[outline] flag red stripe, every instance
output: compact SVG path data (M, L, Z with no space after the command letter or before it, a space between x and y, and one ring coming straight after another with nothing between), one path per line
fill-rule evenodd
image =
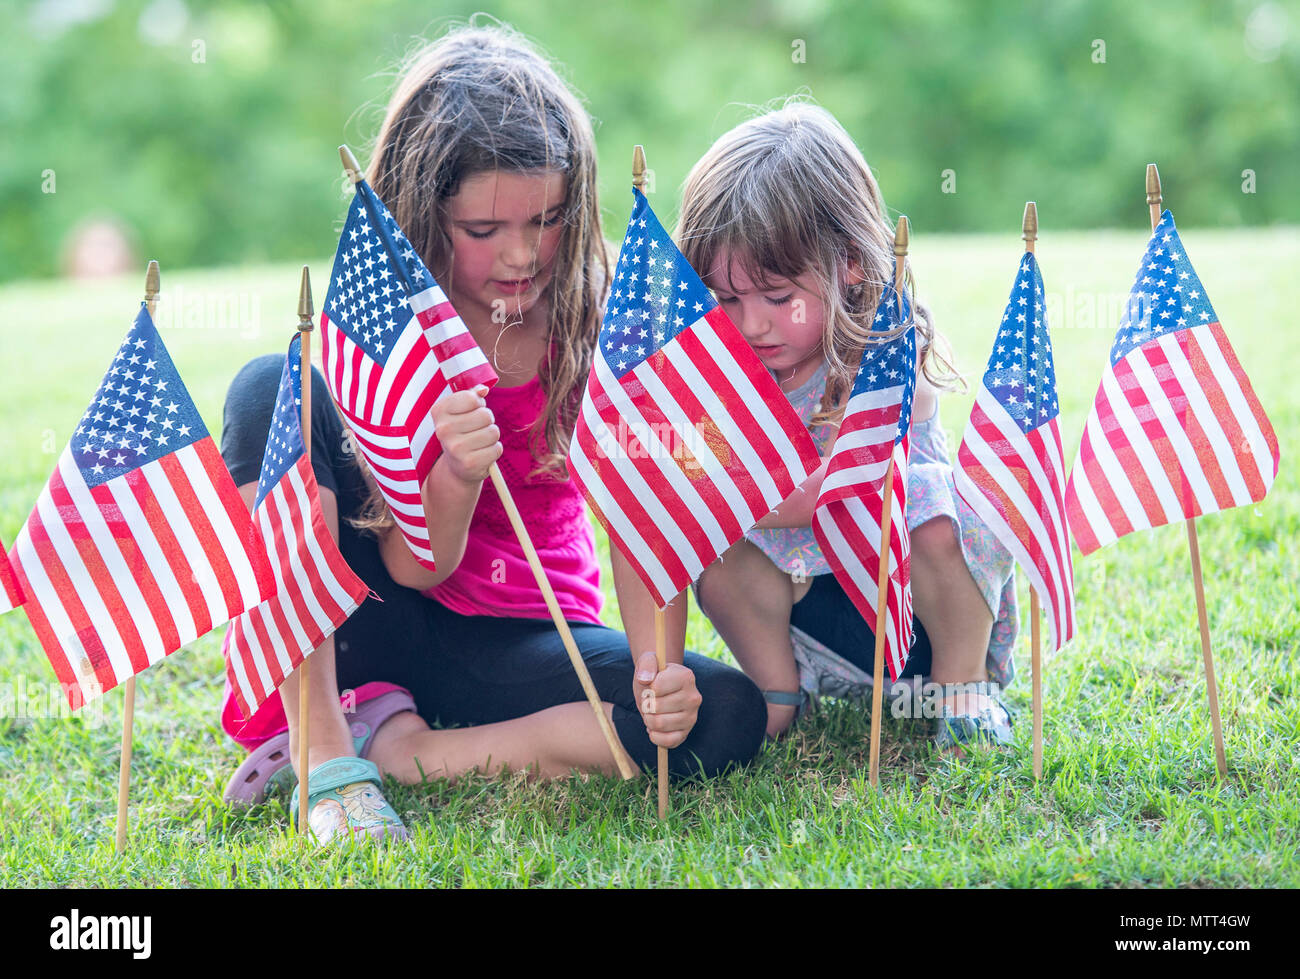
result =
M135 540L137 534L121 511L112 491L104 484L89 488L89 493L99 507L101 515L110 529L154 622L158 628L164 647L170 650L178 649L182 642L168 604L162 593L148 560Z
M90 628L89 618L76 595L69 587L67 576L56 556L38 512L34 509L26 524L27 536L36 557L53 589L59 593L64 612L77 632L84 635ZM32 584L21 561L15 560L14 571L20 585L31 598L22 606L43 649L58 651L48 657L61 683L65 685L65 694L73 705L73 690L82 691L78 675L62 652L63 646L43 608L39 592ZM103 679L96 668L96 677L102 687Z
M1164 509L1153 486L1147 476L1146 466L1129 439L1127 420L1119 417L1104 384L1097 394L1098 415L1106 422L1106 436L1126 485L1131 489L1141 508L1148 526L1163 523L1165 519ZM1147 399L1138 379L1134 375L1127 361L1121 361L1111 373L1143 434L1143 443L1155 446L1164 438L1164 432Z
M1187 331L1176 338L1212 412L1212 421L1216 422L1223 433L1235 467L1245 485L1250 501L1262 499L1267 490L1243 429L1220 381L1218 367L1210 364L1195 331ZM1229 462L1219 458L1212 445L1196 443L1199 457L1204 456L1203 468L1215 477L1216 495L1220 475ZM1241 389L1244 375L1234 356L1224 357L1235 388ZM1224 491L1227 502L1220 505L1225 509L1244 504L1225 482ZM1218 336L1208 338L1217 343Z
M1084 439L1081 460L1085 477L1116 537L1124 536L1134 530L1110 487L1109 480L1097 459L1091 445L1093 432L1085 428ZM1097 435L1106 439L1106 432L1098 425ZM1099 390L1098 399L1104 399L1104 392ZM1114 422L1112 415L1112 427Z
M715 433L719 431L719 427L672 362L663 353L658 353L647 362L674 396L681 418L699 432ZM741 460L732 453L731 458L718 460L745 503L753 520L757 520L772 508L764 499L763 492ZM706 476L692 482L696 491L717 519L728 540L735 541L744 534L745 528L738 522L731 505L712 478ZM716 457L718 448L706 437L705 443ZM699 473L703 474L707 471L701 468ZM703 366L697 361L697 369Z
M776 484L778 492L778 502L793 492L794 486L785 472L785 464L764 430L744 404L744 400L695 335L690 330L678 335L675 341L694 364L712 391L718 395L741 434ZM733 478L749 506L751 518L756 522L776 504L768 504L761 493L752 496L744 490L746 480ZM729 445L730 457L718 459L729 472L744 470L744 465Z
M1129 357L1141 356L1159 385L1165 404L1161 406L1164 417L1173 424L1155 423L1144 433L1172 486L1184 516L1199 516L1203 511L1201 503L1187 476L1188 469L1201 471L1218 506L1222 508L1225 501L1231 506L1231 497L1217 471L1218 465L1210 454L1211 469L1207 469L1204 448L1209 444L1197 418L1165 352L1158 343L1153 342L1131 353ZM1157 518L1148 520L1147 527L1159 526L1169 522L1169 518L1162 510ZM1170 431L1185 435L1191 446L1190 453L1181 447L1182 440ZM1127 358L1121 365L1127 377L1132 375L1132 367Z
M231 615L238 613L243 607L233 568L221 545L214 528L204 512L201 504L174 454L163 456L158 460L160 467L193 527L196 536L203 545L207 562L216 579L224 600L227 613Z
M654 522L650 519L643 506L628 486L615 466L610 464L598 465L598 458L594 457L590 461L602 480L603 488L618 504L672 582L679 590L689 584L692 578L674 549ZM581 413L578 419L576 437L582 439L584 444L595 445L595 438ZM647 587L654 593L658 593L652 582L646 579Z
M27 522L28 534L35 554L75 633L76 639L84 649L85 656L102 690L107 690L117 685L117 678L98 633L59 555L52 538L38 510L34 509ZM64 645L51 628L49 638L53 644L43 648L63 651ZM41 593L33 591L33 599L24 607L29 613L40 605ZM62 656L50 656L51 662Z
M135 626L131 612L89 530L78 515L77 523L64 522L65 527L113 623L117 637L104 637L110 642L117 638L131 666L132 675L148 668L150 663L143 638ZM60 467L55 466L46 489L55 507L63 514L77 514L79 509L63 479ZM129 556L124 555L128 567L134 575L143 563L136 550ZM127 545L134 548L134 539Z
M172 576L185 599L198 636L206 634L216 624L203 591L194 579L194 570L173 531L165 513L142 470L136 469L125 473L126 484L135 498L146 521L153 532Z
M782 391L720 306L716 306L705 315L705 321L731 354L737 367L744 373L753 387L768 404L782 404L777 398L785 398ZM785 437L792 445L799 446L809 441L810 437L797 414L792 411L776 411L772 414Z

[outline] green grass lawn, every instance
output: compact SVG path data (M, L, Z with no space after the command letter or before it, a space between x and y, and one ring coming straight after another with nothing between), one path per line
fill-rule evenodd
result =
M115 690L77 717L27 717L13 695L55 681L21 611L0 618L0 751L0 886L514 886L521 885L1142 886L1300 886L1300 653L1299 492L1291 436L1300 421L1293 371L1299 362L1300 232L1278 228L1258 233L1184 231L1188 251L1282 442L1282 471L1265 502L1198 521L1229 769L1227 785L1217 783L1185 533L1181 524L1127 538L1076 563L1079 637L1045 666L1045 777L1035 785L1030 765L1027 597L1022 588L1016 749L957 762L935 754L928 723L885 720L880 789L866 784L868 717L853 704L826 702L789 738L722 780L674 788L670 820L656 821L652 782L578 777L543 785L510 775L385 788L415 837L415 846L318 852L289 833L285 799L241 813L221 804L220 789L242 754L217 725L222 682L219 629L141 676L136 699L130 850L119 860L112 854L122 694ZM10 545L134 315L144 275L101 284L17 283L0 288L7 383L0 390L0 538ZM168 347L211 430L219 435L224 388L246 358L286 346L294 325L299 271L287 266L162 273L173 311L159 314ZM1146 235L1136 232L1047 235L1038 248L1049 295L1067 465L1072 459ZM919 293L976 381L1009 290L1021 241L1008 235L913 237ZM955 452L973 395L952 395L940 407ZM693 648L730 658L697 611L687 637ZM312 263L319 303L330 265ZM619 623L611 591L607 622Z

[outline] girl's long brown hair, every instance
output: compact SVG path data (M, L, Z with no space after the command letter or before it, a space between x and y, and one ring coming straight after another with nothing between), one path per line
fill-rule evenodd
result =
M685 183L677 236L684 255L703 278L724 281L728 272L718 262L724 252L737 257L750 281L766 289L773 278L811 278L827 312L823 341L829 372L821 411L813 423L839 418L868 340L877 303L894 276L894 233L877 183L863 156L844 129L827 110L807 102L790 100L779 108L743 123L720 137L692 169ZM928 309L916 299L911 269L907 263L905 273L925 376L941 390L953 390L965 384L952 366L946 342L934 330ZM854 283L848 273L854 262L861 267L865 280Z
M467 178L482 172L559 171L566 176L567 192L563 231L550 283L541 301L549 304L548 354L538 369L546 405L528 434L538 475L566 480L565 460L599 331L609 267L598 216L595 141L589 117L577 97L538 50L509 26L460 26L416 52L404 65L374 147L366 177L444 289L451 291L452 248L445 207ZM367 530L392 525L392 519L367 471L370 498L353 525Z

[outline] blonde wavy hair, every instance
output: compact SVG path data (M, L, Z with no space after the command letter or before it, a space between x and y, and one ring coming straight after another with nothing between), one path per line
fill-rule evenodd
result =
M479 26L473 23L459 26L412 54L403 66L374 147L366 177L445 290L451 288L452 247L446 208L465 180L481 172L563 172L567 181L566 206L560 221L564 226L551 281L541 300L549 304L548 353L538 371L546 405L528 434L537 467L532 474L566 480L565 459L599 332L610 264L601 231L597 201L596 148L590 120L580 101L547 60L527 39L506 25ZM377 530L394 523L365 465L359 461L371 491L365 507L350 523L361 529Z
M829 371L821 410L811 423L836 422L840 418L867 343L898 334L871 333L874 314L884 288L894 282L894 230L876 181L863 156L842 126L823 107L793 98L723 134L692 169L685 182L677 235L682 253L703 278L725 281L729 270L719 267L723 252L732 256L750 280L766 290L775 277L804 280L821 298L827 313L823 343ZM965 389L946 342L934 329L928 308L917 300L909 262L904 270L926 378L940 390ZM862 282L848 273L854 263L862 268Z

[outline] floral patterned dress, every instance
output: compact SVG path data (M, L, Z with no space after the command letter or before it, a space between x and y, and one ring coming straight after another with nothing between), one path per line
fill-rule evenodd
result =
M921 423L913 419L909 453L906 518L909 531L941 515L951 520L960 540L966 564L994 618L986 662L989 679L1005 688L1014 677L1013 649L1018 630L1018 611L1013 558L956 490L947 438L937 412ZM810 527L750 531L747 537L785 573L811 576L832 573ZM787 395L793 407L806 424L819 408L827 376L827 365L823 364L811 379ZM809 429L821 455L827 456L833 447L834 427L825 424Z

